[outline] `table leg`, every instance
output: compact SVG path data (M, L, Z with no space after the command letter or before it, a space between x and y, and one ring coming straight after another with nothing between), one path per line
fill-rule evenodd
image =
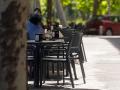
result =
M35 63L34 67L35 65L34 74L34 85L35 87L39 87L39 70L40 72L39 67L39 50L37 45L35 52Z

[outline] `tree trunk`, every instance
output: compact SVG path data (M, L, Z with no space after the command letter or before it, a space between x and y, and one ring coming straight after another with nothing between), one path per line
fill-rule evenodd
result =
M40 0L30 0L30 14L32 14L35 8L40 8L40 10L41 10L41 7L40 7ZM41 12L41 11L40 11Z
M34 0L30 0L29 5L30 3L30 8L29 11L30 9L29 13L32 14L34 10Z
M96 16L97 15L98 5L98 0L94 0L93 7L93 16Z
M0 0L0 90L26 90L27 81L26 76L26 40L25 23L26 19L29 12L28 8L28 4L29 5L27 0Z
M34 8L33 6L34 10L36 8L40 8L40 0L34 0Z
M67 23L65 15L62 7L61 2L60 0L55 0L56 4L55 2L56 5L57 13L60 19L61 23L63 26L64 27L68 26Z
M102 1L103 0L94 0L93 7L93 16L96 16L97 14L97 12Z
M51 29L51 27L50 27L52 23L52 0L47 0L47 26L50 31Z
M111 11L110 13L110 8L111 4L110 6L110 0L106 0L108 1L108 16L110 16Z

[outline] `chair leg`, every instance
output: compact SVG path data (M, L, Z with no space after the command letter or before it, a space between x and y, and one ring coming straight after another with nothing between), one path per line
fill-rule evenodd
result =
M83 64L84 60L82 59L84 59L82 51L81 50L81 54L79 52L79 61L82 73L84 83L86 83L85 78L85 73ZM80 57L81 56L81 59Z
M46 62L47 66L45 67L47 68L46 73L48 80L49 78L49 62Z
M52 74L54 74L54 63L52 63Z
M57 83L59 86L59 79L60 75L59 70L60 70L59 66L59 62L57 62Z
M43 83L45 83L46 73L47 72L46 65L46 61L44 61L43 64Z
M85 77L85 73L83 63L80 63L80 65L82 73L84 84L86 83Z
M65 82L64 73L64 68L65 70L64 66L64 62L62 63L63 67L62 70L63 68L63 86Z
M70 61L68 59L67 65L68 71L70 75L70 79L72 86L72 88L74 88L74 84L72 74L70 65Z
M66 71L66 76L70 75L69 74L67 67L67 64L65 62L66 67L65 65Z
M83 40L81 44L81 45L84 58L84 59L87 63L87 61L86 55L83 43Z
M73 70L75 78L75 80L78 80L76 72L75 64L74 60L71 60L71 63Z

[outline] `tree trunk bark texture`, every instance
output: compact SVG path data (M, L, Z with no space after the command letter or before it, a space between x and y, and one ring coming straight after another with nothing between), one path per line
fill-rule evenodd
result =
M68 25L67 26L67 21L65 15L61 4L61 0L55 0L56 4L55 2L56 6L57 13L60 19L60 21L63 27L67 27Z
M94 0L93 9L93 16L97 15L98 5L98 0Z
M110 8L111 4L110 6L110 0L108 0L108 15L109 17L111 13L110 9L111 7Z
M102 1L103 0L94 0L93 7L93 16L96 16L97 14L97 12Z
M41 12L40 0L29 0L30 7L29 11L30 9L30 14L33 14L35 8L39 8L40 10L40 14Z
M34 8L33 6L34 10L36 8L40 8L40 0L34 0Z
M28 16L29 11L28 8L28 4L29 6L28 0L0 0L0 90L25 90L27 89L26 84L27 86L26 69L26 43L25 45L26 40L25 23L26 19Z
M52 20L52 0L47 0L47 27L50 31L51 30Z

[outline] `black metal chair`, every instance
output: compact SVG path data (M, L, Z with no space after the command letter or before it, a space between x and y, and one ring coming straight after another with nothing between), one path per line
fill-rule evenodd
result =
M80 33L81 35L81 37L83 37L83 33L82 30L71 29L69 28L65 28L63 29L59 29L62 34L63 34L65 42L69 42L71 40L72 36L72 34L76 32L76 33ZM84 61L87 61L86 55L84 47L83 40L81 38L81 46L84 58Z
M71 60L74 74L75 75L75 79L77 79L76 71L75 66L75 62L74 62L77 58L79 61L79 62L81 69L84 83L86 83L85 78L85 73L84 69L83 64L85 60L84 55L82 44L82 34L77 32L74 32L72 35L72 39L70 43L70 44L69 48L70 46L69 51L70 54L69 59Z
M47 52L48 52L48 54L47 55L43 55L43 56L42 60L44 64L43 64L45 67L44 66L44 71L48 70L50 68L47 66L49 68L46 69L46 64L48 65L50 65L46 63L49 63L56 64L57 66L56 65L57 73L57 77L58 75L57 82L58 84L59 82L60 73L59 75L60 65L62 65L62 69L63 73L62 78L63 76L63 85L65 81L64 80L65 74L64 76L65 64L67 69L67 70L70 76L70 80L73 88L74 88L74 84L71 70L70 63L68 56L68 52L69 46L66 46L66 43L64 47L64 43L60 43L62 44L52 45L51 44L51 49L47 49L46 48L42 51L45 52L47 51L46 50L49 50ZM45 74L43 71L44 75L42 76L45 76ZM49 51L51 53L49 54ZM64 48L61 48L62 47Z
M82 44L81 46L82 41L82 37L81 33L77 32L73 32L75 33L72 33L72 36L70 40L69 44L66 45L68 45L67 48L61 49L59 47L62 47L62 43L61 46L59 45L58 44L58 49L56 50L60 51L56 54L58 54L55 58L55 56L53 57L51 53L51 57L48 53L48 56L45 56L42 58L44 63L48 62L57 63L63 62L61 63L66 64L66 69L68 72L69 73L72 86L74 89L74 84L72 75L71 70L71 66L72 64L74 75L75 75L75 79L77 79L76 71L75 66L74 60L77 59L79 59L81 69L84 83L86 82L85 79L85 73L83 65L84 61L84 57L82 49ZM62 51L65 51L66 56L65 57L61 56L60 52ZM63 64L63 84L64 82L64 69L65 69ZM79 56L77 57L78 58L74 57L73 53L77 53L75 54ZM59 70L59 65L60 64L56 64L58 65L57 70ZM59 73L58 72L60 71L57 72L58 74L59 77Z
M26 50L27 55L26 60L27 58L27 70L28 76L28 80L33 80L34 78L34 70L35 56L35 46L33 45L27 45L27 52Z
M70 42L71 40L71 45L72 47L70 48L74 48L73 47L79 50L79 53L77 53L73 56L77 55L76 56L78 55L79 57L81 52L82 56L81 56L83 61L87 61L87 60L86 56L83 42L82 38L83 36L83 32L76 30L77 29L64 28L65 29L60 29L60 30L64 37L65 42ZM72 38L76 32L76 34L79 33L80 34L80 38L78 34L78 37L77 35L73 38ZM74 69L74 74L76 80L77 78L77 77L75 69ZM72 63L73 69L75 66L75 65L73 61L72 60L73 65ZM75 52L75 49L72 49L72 52L74 50ZM81 50L78 49L79 47L80 49ZM75 40L72 40L73 39ZM79 41L79 39L80 39L80 40ZM84 75L83 74L83 76L84 76ZM85 80L84 81L85 83Z

